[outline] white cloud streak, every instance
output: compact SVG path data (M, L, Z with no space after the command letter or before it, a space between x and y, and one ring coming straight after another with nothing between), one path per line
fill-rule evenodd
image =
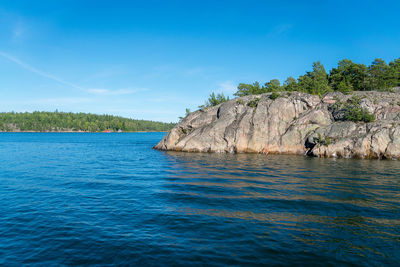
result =
M40 76L44 77L57 82L64 85L89 93L97 95L104 95L108 96L117 95L123 95L132 94L138 92L147 91L147 88L123 89L114 90L94 88L89 89L67 81L48 73L31 66L17 58L7 53L0 51L0 56L7 59L12 62L29 71Z
M271 30L270 31L267 35L267 37L273 38L271 37L278 37L287 34L293 27L293 25L292 24L284 23L285 24L280 24L276 26Z
M26 104L50 104L63 105L78 104L91 102L91 99L89 98L69 97L65 97L67 98L46 98L34 99L24 102Z
M25 35L27 28L26 24L20 19L15 24L12 29L12 38L13 40L17 40L23 37L23 35Z
M146 88L127 89L111 90L99 88L95 88L91 89L88 89L88 92L93 94L100 95L109 95L107 96L115 95L124 95L131 94L139 92L148 91L148 89Z
M235 93L237 88L235 84L231 81L226 81L221 83L220 83L218 87L217 92L223 93L228 95L231 94Z
M82 87L64 80L57 77L48 73L42 71L29 65L26 63L8 54L1 51L0 52L0 56L1 56L15 63L25 69L40 76L53 80L57 82L71 87L77 89L82 90L86 90Z

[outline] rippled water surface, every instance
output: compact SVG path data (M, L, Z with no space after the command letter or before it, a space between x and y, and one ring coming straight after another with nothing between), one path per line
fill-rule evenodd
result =
M55 265L183 265L317 265L398 265L400 261L400 161L342 160L309 158L300 156L200 154L162 152L150 149L163 137L163 133L88 134L69 133L0 133L0 265L17 266L22 264L46 266Z

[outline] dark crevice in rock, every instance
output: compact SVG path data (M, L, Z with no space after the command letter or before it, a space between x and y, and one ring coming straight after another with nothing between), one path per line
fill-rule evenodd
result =
M305 144L304 145L306 149L306 155L309 156L315 156L313 152L314 147L318 144L314 142L310 142L309 139L310 138L306 138Z
M221 107L219 107L217 111L217 115L216 116L218 120L220 117Z

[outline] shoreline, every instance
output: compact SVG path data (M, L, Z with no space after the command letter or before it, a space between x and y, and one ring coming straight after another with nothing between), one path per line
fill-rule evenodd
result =
M351 94L345 95L339 92L330 92L321 97L301 92L281 93L278 98L271 97L274 93L269 93L258 95L249 95L226 101L220 104L190 113L175 126L154 148L159 150L191 152L236 153L281 154L300 154L318 157L347 158L400 159L400 94L391 92L365 91L356 91Z
M106 134L115 133L121 134L122 133L165 133L169 131L134 131L116 132L97 132L79 131L0 131L0 135L2 133L102 133Z

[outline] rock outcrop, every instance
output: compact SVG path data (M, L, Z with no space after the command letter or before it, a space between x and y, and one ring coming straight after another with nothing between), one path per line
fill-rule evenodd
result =
M400 94L398 88L393 92L356 92L351 95L346 95L336 92L327 94L321 98L319 96L296 92L290 93L282 93L276 100L270 93L259 95L246 96L234 99L216 106L196 111L188 115L175 126L154 148L162 150L168 150L192 152L265 153L300 154L322 157L340 157L377 158L400 159ZM364 111L374 114L375 118L373 122L360 122L346 121L344 109L332 108L339 103L346 103L351 99L357 99L358 105Z

